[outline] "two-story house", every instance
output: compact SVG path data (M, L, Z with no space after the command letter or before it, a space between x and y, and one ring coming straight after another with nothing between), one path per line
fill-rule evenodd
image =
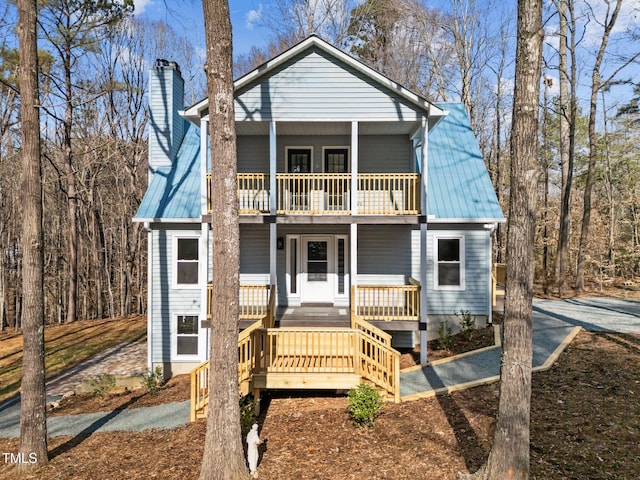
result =
M356 316L388 334L394 347L421 345L422 361L426 363L426 344L442 321L456 323L455 311L470 311L480 325L491 321L491 232L504 219L467 116L460 104L434 104L313 35L235 81L235 109L237 144L237 184L240 213L240 297L243 327L263 317L272 302L271 326L352 328ZM188 371L208 358L209 321L215 321L215 312L208 312L208 283L211 277L210 175L215 175L216 153L208 151L208 100L183 108L183 82L177 64L158 60L150 73L149 187L134 221L144 222L148 231L148 367L162 366L167 376Z

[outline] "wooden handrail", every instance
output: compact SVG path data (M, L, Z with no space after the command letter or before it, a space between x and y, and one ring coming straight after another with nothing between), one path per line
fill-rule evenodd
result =
M268 288L268 297L265 315L238 334L238 349L239 353L238 372L240 389L244 390L252 375L260 355L260 346L255 343L255 337L252 333L262 328L270 328L274 326L275 312L275 285L259 285L264 289ZM190 420L195 421L197 414L205 409L208 403L209 395L209 370L210 362L208 360L191 370L191 393Z
M352 291L352 305L355 301L355 315L366 320L391 321L399 320L420 321L420 285L399 285L395 286L381 285L358 285L355 292Z
M208 360L190 371L191 380L191 391L190 414L190 421L193 422L196 420L197 412L201 411L207 406L209 397L209 371L210 363Z
M260 319L267 315L270 297L270 286L267 284L244 284L239 286L239 316L243 319ZM211 307L213 299L213 286L210 282L207 287L208 295L207 294L208 307L207 311L209 320L212 318L211 311Z

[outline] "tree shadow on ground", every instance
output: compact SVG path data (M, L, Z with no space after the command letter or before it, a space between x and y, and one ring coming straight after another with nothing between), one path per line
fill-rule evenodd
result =
M71 450L79 445L87 439L100 428L124 411L133 404L138 401L139 397L134 397L116 408L104 416L95 421L72 438L49 452L49 460L50 460Z
M459 449L464 459L467 470L471 472L475 471L481 467L488 453L483 446L474 429L469 422L467 417L453 397L449 395L438 395L436 398L450 425L454 434Z

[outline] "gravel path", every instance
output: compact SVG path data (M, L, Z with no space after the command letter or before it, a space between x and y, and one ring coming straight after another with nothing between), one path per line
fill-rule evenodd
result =
M533 368L541 367L572 332L575 327L581 327L590 331L606 331L626 333L640 333L640 301L605 298L586 298L584 299L552 300L534 300L533 309ZM400 379L401 397L433 395L439 389L456 389L465 384L489 383L498 380L501 355L501 349L497 348L449 362L403 373Z
M571 333L577 325L589 330L640 333L640 301L597 298L593 299L557 300L534 300L533 338L534 348L533 367L541 366ZM189 411L189 401L150 407L101 413L55 417L48 419L48 432L50 436L70 435L75 436L104 431L141 431L147 429L171 429L188 423ZM466 383L490 382L498 379L501 350L496 348L491 350L474 354L458 360L401 374L401 395L427 395L440 388L455 388ZM19 399L15 398L0 405L0 438L18 437L19 432Z

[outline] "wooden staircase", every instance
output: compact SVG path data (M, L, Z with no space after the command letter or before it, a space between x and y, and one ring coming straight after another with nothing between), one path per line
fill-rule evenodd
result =
M348 389L365 382L378 389L394 402L400 402L399 376L400 372L399 364L400 354L391 347L391 336L355 315L354 308L351 312L351 328L294 327L284 328L274 328L275 287L271 286L267 314L239 334L239 361L238 370L240 391L243 396L251 392L259 400L261 389ZM191 404L190 421L205 417L209 398L209 362L207 361L191 371Z

